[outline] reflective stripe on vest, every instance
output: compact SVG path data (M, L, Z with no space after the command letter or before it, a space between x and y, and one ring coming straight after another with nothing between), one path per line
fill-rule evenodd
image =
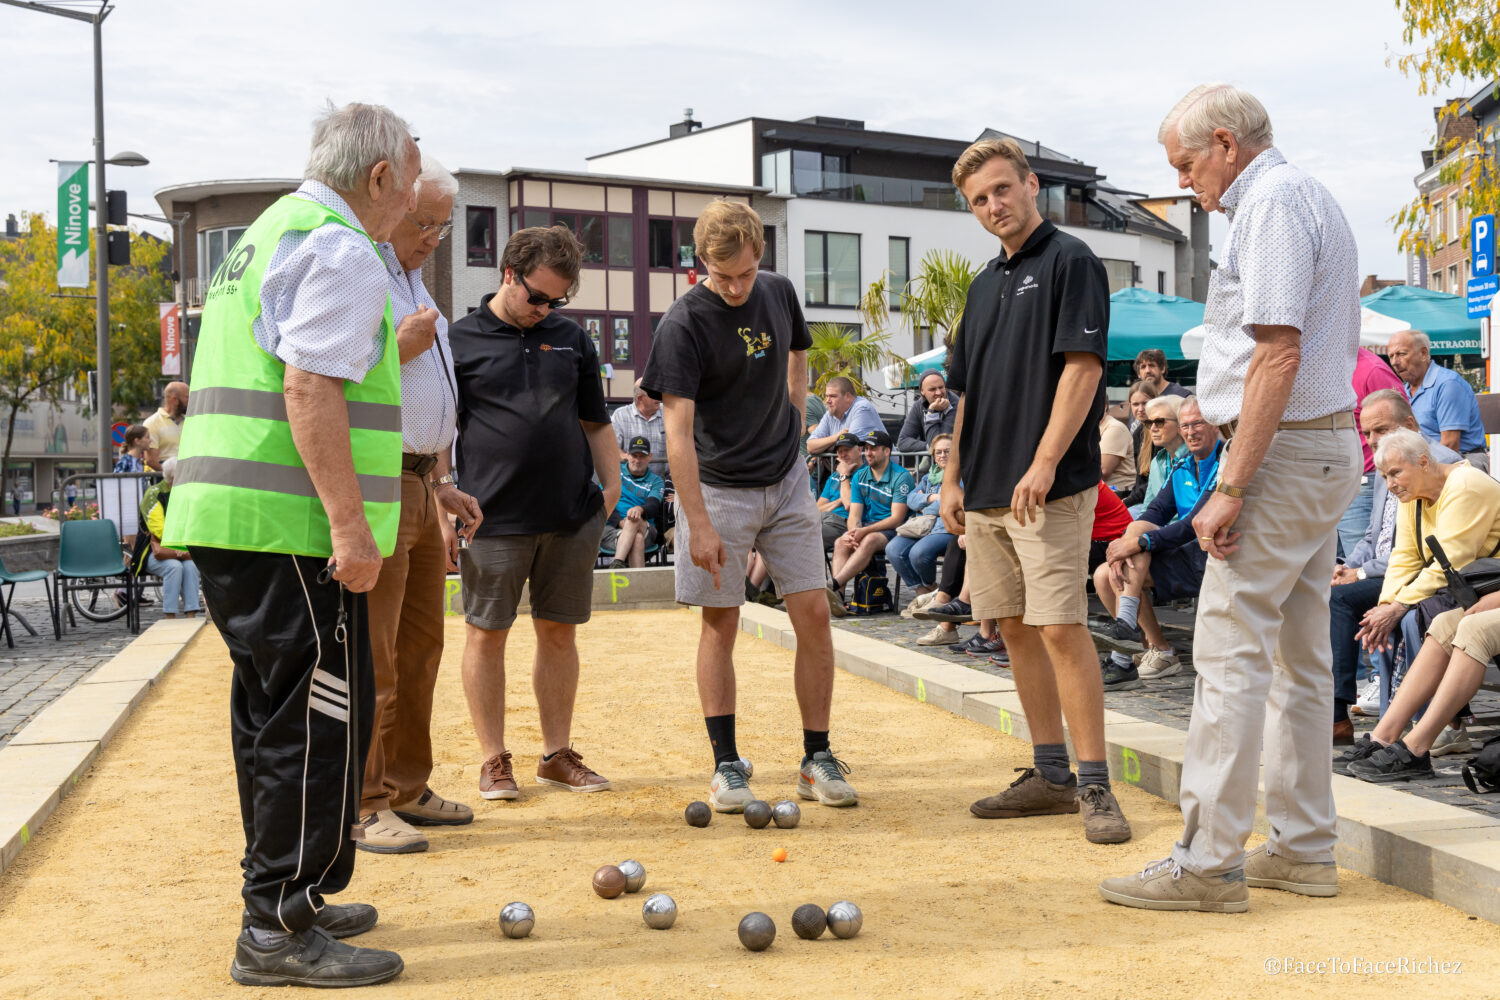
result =
M211 415L228 415L284 421L288 420L284 394L273 391L222 387L201 388L190 398L190 414L194 416ZM401 431L401 410L399 405L354 401L346 401L350 430L363 429L392 432Z
M178 461L173 482L174 487L192 483L209 483L317 499L318 495L308 471L304 468L250 460L221 457L200 456ZM399 503L401 496L401 477L362 474L356 476L360 489L362 501L369 503Z

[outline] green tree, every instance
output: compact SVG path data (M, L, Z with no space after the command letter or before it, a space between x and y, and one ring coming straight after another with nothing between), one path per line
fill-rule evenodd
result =
M807 353L808 364L812 375L812 391L819 395L830 379L837 376L847 377L854 382L856 395L868 395L870 388L863 378L864 371L878 369L889 362L902 360L889 349L889 332L877 331L861 337L859 328L831 322L816 322L808 325L812 343Z
M934 333L933 341L950 348L952 334L962 314L969 287L979 270L963 256L951 251L934 250L928 252L920 261L916 275L895 293L899 307L899 328L919 329L925 327ZM884 346L889 344L892 292L889 275L884 272L879 279L871 283L860 303L861 314ZM892 354L890 358L902 368L903 381L911 376L911 367L903 357Z
M1402 42L1407 51L1392 54L1386 61L1417 82L1419 94L1434 95L1457 80L1494 80L1500 76L1500 0L1395 0L1403 21ZM1498 156L1496 128L1478 129L1471 139L1455 128L1453 135L1442 129L1434 135L1434 161L1442 164L1439 173L1440 186L1460 185L1459 202L1469 216L1494 212L1500 205L1500 164ZM1400 250L1428 255L1436 248L1433 239L1434 214L1440 216L1444 206L1431 203L1426 195L1420 193L1392 217ZM1447 100L1440 115L1447 121L1470 113L1466 99ZM1467 231L1459 236L1467 242Z

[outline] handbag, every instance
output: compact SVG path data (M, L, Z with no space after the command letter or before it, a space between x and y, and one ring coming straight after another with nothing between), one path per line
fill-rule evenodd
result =
M896 529L897 536L913 539L920 539L930 533L937 521L938 515L932 514L920 514L911 517Z
M1468 609L1478 602L1479 598L1500 589L1500 560L1494 557L1500 550L1500 544L1491 552L1490 556L1477 559L1457 570L1453 567L1435 536L1428 535L1426 542L1443 571L1447 582L1446 590L1458 607Z

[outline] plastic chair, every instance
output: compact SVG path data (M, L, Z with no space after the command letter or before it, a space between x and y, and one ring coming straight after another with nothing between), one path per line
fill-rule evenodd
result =
M126 613L127 626L133 634L139 631L138 609L134 596L131 575L123 557L120 537L115 523L110 520L63 521L60 527L59 555L58 566L53 575L54 605L53 609L55 638L60 639L68 595L82 591L95 592L124 588L127 594Z
M12 613L10 609L16 584L47 579L50 574L44 570L35 570L12 572L5 567L3 560L0 560L0 630L3 634L9 647L14 648L13 632L10 622ZM55 619L56 615L53 593L51 587L45 588L49 605L49 611Z

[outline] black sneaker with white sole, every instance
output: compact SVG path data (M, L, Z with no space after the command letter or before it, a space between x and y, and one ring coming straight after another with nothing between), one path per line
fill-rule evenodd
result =
M943 605L931 605L913 612L913 617L919 619L965 624L973 621L971 604L955 599Z
M1373 740L1369 733L1364 733L1354 744L1343 751L1333 759L1333 773L1346 776L1350 776L1349 766L1355 762L1366 760L1377 751L1382 749L1383 745Z
M1143 683L1139 677L1138 671L1133 665L1127 668L1122 667L1111 658L1104 660L1102 666L1103 684L1105 692L1114 691L1134 690L1141 687Z
M1090 633L1097 649L1128 654L1143 653L1145 649L1143 634L1139 628L1126 625L1121 619L1114 619L1105 627L1090 627Z
M1387 783L1434 777L1430 754L1414 755L1401 740L1381 748L1365 759L1349 763L1348 775L1373 783Z
M397 953L385 950L352 946L336 940L324 929L313 927L270 945L259 945L249 929L242 931L236 943L235 955L230 972L232 978L243 985L264 986L296 986L330 988L354 987L378 984L394 978L402 972L405 964Z

